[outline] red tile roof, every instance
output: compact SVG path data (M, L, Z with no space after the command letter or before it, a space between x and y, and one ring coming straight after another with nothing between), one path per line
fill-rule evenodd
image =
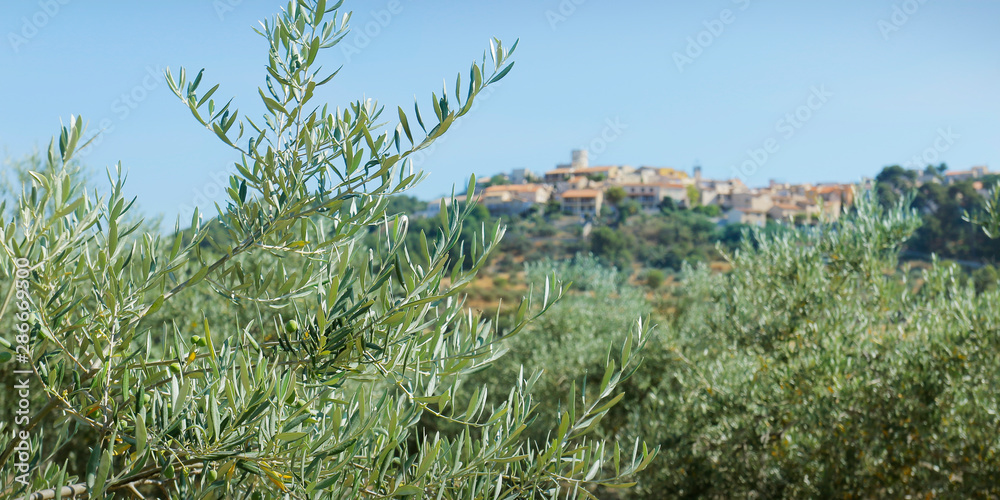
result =
M509 192L536 192L544 188L542 186L535 184L522 184L518 185L500 185L490 186L484 189L484 193Z
M575 173L583 174L592 173L597 173L608 172L614 169L620 168L616 166L597 166L595 167L591 167L576 169Z
M576 190L568 190L564 192L559 195L563 198L595 198L601 194L600 190L588 189L578 189Z
M545 173L545 175L552 175L569 174L574 172L575 171L571 168L557 168L552 170Z
M969 175L974 173L974 170L969 169L971 170L959 171L955 171L945 172L943 175L948 176ZM986 169L986 167L982 167L978 166L973 168L975 169Z
M626 183L621 185L624 187L661 187L677 189L682 189L686 187L686 185L679 183L660 182L658 183Z
M777 203L772 206L775 208L779 208L785 210L791 210L798 211L802 209L798 206L793 204Z

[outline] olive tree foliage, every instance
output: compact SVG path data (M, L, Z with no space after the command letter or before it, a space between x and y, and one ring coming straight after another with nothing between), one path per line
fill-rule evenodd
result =
M521 370L539 371L539 381L534 394L540 401L539 414L555 418L560 413L564 393L593 398L605 390L601 380L606 376L609 363L621 363L622 349L628 349L629 338L650 315L651 309L642 290L627 284L625 275L613 268L603 266L595 256L579 254L570 260L555 261L547 259L525 265L525 278L530 283L541 285L552 275L570 284L565 295L541 317L527 325L525 333L509 341L510 353L494 368L477 374L477 380L491 386L499 386L516 379ZM597 429L619 428L613 412L600 422L593 422ZM544 429L533 429L531 436L544 439ZM629 370L659 369L654 366L634 367ZM628 396L620 393L619 398Z
M369 99L335 109L312 102L316 89L335 76L316 67L317 56L346 36L349 17L324 1L294 1L258 31L269 42L265 84L258 93L267 111L261 119L241 116L232 104L213 101L218 85L203 91L203 73L167 72L167 83L194 117L240 157L218 217L206 224L196 211L187 230L178 223L171 237L146 231L141 221L123 224L136 199L127 199L121 166L108 173L111 186L105 198L89 192L70 165L84 135L83 121L74 118L52 145L0 226L4 296L0 308L6 332L21 327L30 340L31 415L27 425L0 422L0 497L19 496L35 491L45 498L85 488L90 498L147 494L184 498L356 498L360 497L499 498L590 496L593 485L621 483L648 465L655 453L638 442L624 450L589 435L617 399L617 388L647 338L642 328L633 331L592 398L566 399L544 441L525 439L537 405L529 393L537 378L519 375L498 405L488 405L489 387L462 387L468 374L485 368L506 351L492 324L465 309L461 293L504 234L502 226L482 227L461 266L448 263L472 204L453 203L441 210L442 238L406 248L407 217L386 215L386 197L403 191L421 178L408 170L408 157L444 134L456 119L469 112L478 93L507 74L513 49L494 39L482 61L473 64L468 79L431 97L433 113L398 110L396 127L382 132L381 107ZM562 296L563 287L552 278L522 301L509 334L515 335ZM33 472L27 485L17 481L11 467L12 431L29 431ZM448 436L423 432L419 423L429 416L459 427ZM27 290L13 286L14 266L23 258L31 264ZM360 242L373 229L382 237L377 247L365 248ZM455 407L454 398L470 393L467 406Z
M963 218L968 221L981 227L984 232L989 238L994 239L1000 238L1000 186L997 186L992 189L991 193L984 202L984 209L983 213L977 214L970 214L966 212Z
M996 389L1000 381L1000 292L977 293L956 266L938 262L919 272L900 267L896 257L899 247L920 224L903 199L895 209L881 208L870 193L860 196L853 213L820 227L767 236L756 232L735 252L726 256L733 268L729 274L712 273L704 267L686 269L675 302L676 312L645 353L645 366L657 366L660 370L640 370L630 381L631 431L656 441L664 452L640 483L650 498L669 496L720 498L830 497L887 498L946 496L988 497L997 496L996 478L1000 471L1000 398Z

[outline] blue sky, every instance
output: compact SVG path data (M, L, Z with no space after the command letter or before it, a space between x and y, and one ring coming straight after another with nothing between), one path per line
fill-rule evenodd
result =
M763 185L771 178L793 182L854 181L891 164L947 163L953 171L983 164L1000 168L1000 30L1000 2L985 0L845 0L838 2L759 0L665 1L533 0L483 1L347 0L344 7L354 11L354 32L320 59L329 69L344 64L341 74L319 97L337 106L362 97L378 98L390 111L400 104L409 110L415 94L422 102L481 55L493 35L509 44L520 37L514 71L420 161L431 176L412 193L426 199L444 193L472 173L482 175L523 167L542 172L568 160L571 149L589 149L593 164L657 165L688 169L698 160L708 177L742 176L750 185ZM83 160L98 172L120 160L129 173L129 185L144 211L173 217L195 203L222 198L212 181L237 158L209 132L199 126L162 81L164 68L206 69L203 85L222 83L215 97L234 96L241 110L258 117L263 109L256 94L265 60L265 43L250 28L282 7L284 2L257 0L186 0L167 2L27 0L5 5L0 21L0 149L14 159L46 143L70 115L83 115L95 132L103 122L109 129Z

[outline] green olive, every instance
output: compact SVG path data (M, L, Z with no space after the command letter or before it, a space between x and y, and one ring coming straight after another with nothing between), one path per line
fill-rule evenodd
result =
M214 469L210 469L207 473L207 478L209 482L213 482L217 480L218 478L218 474L216 470Z
M144 406L148 405L151 399L151 396L147 393L143 393L141 397L140 398L140 402L142 406Z
M169 365L169 370L179 375L181 373L182 369L180 363L176 362L174 362Z
M198 335L194 335L192 336L191 336L190 340L193 345L203 346L207 345L207 341L202 337Z
M286 322L285 327L285 332L290 334L295 332L299 330L299 325L296 320L293 319Z
M174 468L172 464L170 464L163 469L163 474L165 478L169 479L173 479L175 476L175 472Z

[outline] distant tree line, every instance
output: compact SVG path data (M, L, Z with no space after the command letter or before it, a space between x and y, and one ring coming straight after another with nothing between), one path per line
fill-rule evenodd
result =
M902 257L929 260L932 254L942 258L960 261L970 271L980 290L996 282L997 266L1000 261L1000 240L992 240L974 226L963 219L964 215L984 212L986 199L976 187L977 182L982 183L982 190L987 192L1000 184L1000 175L990 174L975 180L971 179L945 184L942 177L948 166L943 164L938 166L929 166L923 174L938 177L939 182L918 182L919 172L897 166L885 167L875 179L875 190L882 206L891 206L906 196L913 196L912 205L920 215L923 224L904 245L902 251Z

